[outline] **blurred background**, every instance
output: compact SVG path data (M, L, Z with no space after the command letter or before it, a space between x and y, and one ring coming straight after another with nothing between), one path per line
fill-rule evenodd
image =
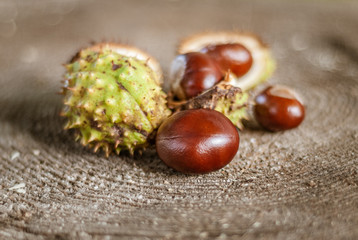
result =
M16 71L18 76L22 74L29 78L33 77L42 82L58 82L64 70L61 66L79 49L88 45L92 42L115 41L134 45L145 50L158 59L166 73L175 54L176 48L182 38L198 32L217 30L235 30L253 32L263 39L272 49L279 62L286 62L285 70L292 67L288 63L298 55L309 63L330 71L346 67L346 62L338 57L336 50L331 50L331 44L342 44L338 39L344 39L348 33L353 40L358 37L357 31L351 32L357 25L356 15L357 11L356 1L295 1L273 0L264 1L210 0L156 0L152 1L138 0L116 1L48 0L32 0L24 1L2 0L0 4L0 66L2 82L13 81L11 71ZM357 70L351 68L345 70L346 74L355 75ZM343 44L352 45L351 41Z

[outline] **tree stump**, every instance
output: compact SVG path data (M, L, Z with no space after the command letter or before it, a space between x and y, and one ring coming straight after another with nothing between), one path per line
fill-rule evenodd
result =
M32 1L4 1L0 3L0 198L0 239L104 239L108 237L131 239L331 239L358 239L358 26L358 1L287 1L281 0L229 1L137 1ZM239 30L253 32L259 36L271 47L279 67L269 82L293 87L302 97L306 107L306 118L299 128L285 132L271 133L258 129L246 129L241 132L240 150L233 161L223 169L206 175L184 175L171 170L161 162L153 149L145 152L143 156L113 155L107 158L101 153L95 154L73 140L73 136L63 130L64 120L59 115L63 100L58 94L64 69L62 64L69 60L76 51L94 41L118 41L142 48L158 59L167 73L180 39L195 33L211 30Z

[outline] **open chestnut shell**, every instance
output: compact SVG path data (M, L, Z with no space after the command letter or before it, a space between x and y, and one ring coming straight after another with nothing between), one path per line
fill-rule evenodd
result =
M175 113L170 117L159 127L156 138L156 147L159 157L169 166L180 172L189 173L206 173L220 169L229 163L235 156L239 147L239 135L237 130L230 120L220 113L214 110L204 109L198 109L194 110L186 110Z
M275 69L275 62L268 47L256 36L250 33L232 32L208 32L206 33L198 34L183 40L180 45L178 50L178 54L184 54L190 52L200 52L207 53L216 59L220 64L224 71L227 71L228 66L230 69L230 84L236 87L240 87L244 91L250 90L259 84L267 80L272 74Z

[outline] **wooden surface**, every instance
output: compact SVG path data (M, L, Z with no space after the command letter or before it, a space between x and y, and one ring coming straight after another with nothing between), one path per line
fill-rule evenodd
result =
M0 239L106 239L110 238L151 239L239 239L358 239L358 231L358 5L358 1L228 1L163 1L30 1L0 1ZM65 62L82 46L86 46L92 41L117 40L138 46L159 59L166 73L180 39L191 34L207 30L233 30L253 31L271 46L279 67L270 82L288 85L300 92L306 105L307 117L299 129L278 133L270 133L259 130L246 130L240 133L241 138L240 149L234 161L222 170L206 175L190 176L177 173L166 167L151 150L142 157L112 156L108 159L100 154L94 154L73 141L72 137L61 129L65 122L57 115L62 107L61 96L54 94L59 90L64 69L61 64Z

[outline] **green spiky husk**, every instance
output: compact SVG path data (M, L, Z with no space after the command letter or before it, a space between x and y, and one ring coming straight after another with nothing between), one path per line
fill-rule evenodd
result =
M241 121L248 118L247 111L247 107L249 95L247 92L243 92L240 88L222 82L213 87L199 95L189 100L184 104L180 105L180 110L189 109L199 109L201 108L212 109L220 112L230 119L235 126L242 130L243 126Z
M127 57L112 51L108 46L97 52L90 49L85 49L79 52L79 57L73 62L66 65L67 71L64 90L65 98L65 106L62 113L68 120L66 129L75 129L82 144L93 147L95 151L101 148L108 154L114 150L118 155L121 150L127 150L132 154L135 149L146 147L148 143L148 136L160 125L162 121L170 115L170 111L166 105L166 95L158 84L158 80L152 69L144 62L132 57Z

